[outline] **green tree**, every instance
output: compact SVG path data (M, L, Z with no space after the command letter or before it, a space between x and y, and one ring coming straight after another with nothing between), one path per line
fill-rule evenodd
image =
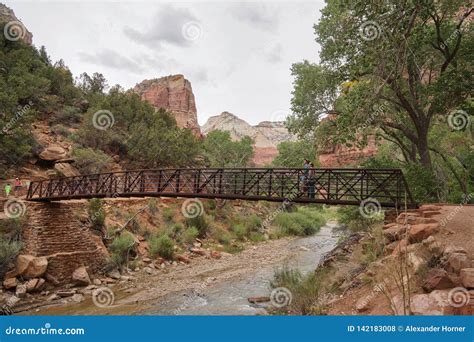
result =
M167 112L162 108L154 114L134 123L130 129L130 138L127 143L128 155L131 161L137 165L149 167L157 167L170 166L181 167L193 165L196 158L199 152L199 144L197 139L189 129L178 129L175 119Z
M109 87L106 78L100 73L95 72L91 77L87 73L83 73L78 77L77 82L78 87L86 94L90 95L91 94L104 94Z
M253 141L250 137L246 136L238 141L232 141L230 133L224 131L216 130L207 134L202 147L204 157L208 166L213 167L242 167L247 166L254 156Z
M335 125L342 139L353 138L359 129L379 127L385 136L396 142L414 162L417 158L426 168L431 168L431 157L428 144L428 134L433 118L437 115L446 116L449 111L464 104L472 88L472 25L466 24L466 17L473 11L468 7L461 19L457 19L460 9L467 1L402 1L395 3L381 3L377 1L329 1L323 12L322 20L315 27L317 41L322 47L320 65L312 65L307 62L295 65L292 70L296 77L293 97L294 129L299 130L298 125L308 126L301 119L311 118L313 123L318 123L316 116L332 108L327 107L334 103L338 113ZM373 29L373 36L366 36L369 28ZM323 84L313 88L316 82ZM376 112L378 117L370 118Z
M278 151L278 154L273 161L273 166L280 167L303 167L303 159L314 160L316 153L314 143L308 140L300 140L295 142L289 141L280 143L277 147ZM314 162L316 166L316 161L314 161Z
M469 104L473 81L472 63L474 52L472 20L466 20L473 12L468 0L446 1L421 0L390 2L356 0L352 1L328 1L322 12L321 21L315 26L316 40L322 47L320 64L312 64L306 61L294 65L292 69L295 80L292 102L293 115L288 122L290 129L302 135L311 134L328 143L349 143L357 141L363 144L366 136L375 134L396 145L405 162L420 165L429 172L437 174L434 162L433 127L437 125L445 125L449 113L456 109L462 109L469 113L473 110ZM321 120L321 115L333 112L332 120ZM463 165L456 161L458 167L467 171Z

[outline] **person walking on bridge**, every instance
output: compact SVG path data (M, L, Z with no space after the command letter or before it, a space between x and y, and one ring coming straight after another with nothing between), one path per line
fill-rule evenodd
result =
M302 193L306 193L307 191L307 185L306 185L308 177L308 173L310 166L310 162L308 159L304 159L304 161L303 168L306 170L303 170L303 174L300 178L302 185L300 190Z
M314 164L312 163L310 163L310 168L308 174L307 184L308 192L308 197L314 199L315 197L315 175Z

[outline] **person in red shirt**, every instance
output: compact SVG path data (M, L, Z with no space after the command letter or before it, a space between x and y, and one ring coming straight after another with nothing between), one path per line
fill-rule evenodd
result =
M16 179L15 177L14 187L14 191L16 197L20 192L22 187L22 185L21 180L17 177Z

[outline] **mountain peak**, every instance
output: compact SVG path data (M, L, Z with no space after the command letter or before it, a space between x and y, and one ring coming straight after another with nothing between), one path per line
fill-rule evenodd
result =
M240 140L245 136L249 136L254 140L255 156L254 161L256 165L264 165L272 161L277 154L277 145L284 141L294 141L295 137L290 134L282 122L276 122L264 121L255 126L251 125L236 115L226 111L220 114L209 118L206 123L202 126L201 130L203 134L207 134L212 131L217 130L225 131L229 132L233 140Z
M25 44L31 45L33 36L31 32L29 32L24 24L15 16L14 11L5 5L0 2L0 24L5 24L4 31L6 39L13 41L22 40Z

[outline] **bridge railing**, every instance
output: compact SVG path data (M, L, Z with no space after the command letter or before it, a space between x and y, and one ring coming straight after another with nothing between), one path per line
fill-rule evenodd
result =
M47 201L86 198L148 196L218 198L256 200L305 202L335 204L358 204L365 199L373 198L379 201L382 206L393 207L400 207L406 204L410 207L416 206L413 200L401 170L397 169L323 169L285 168L198 168L194 169L176 168L126 171L60 178L31 182L26 199L40 201Z

